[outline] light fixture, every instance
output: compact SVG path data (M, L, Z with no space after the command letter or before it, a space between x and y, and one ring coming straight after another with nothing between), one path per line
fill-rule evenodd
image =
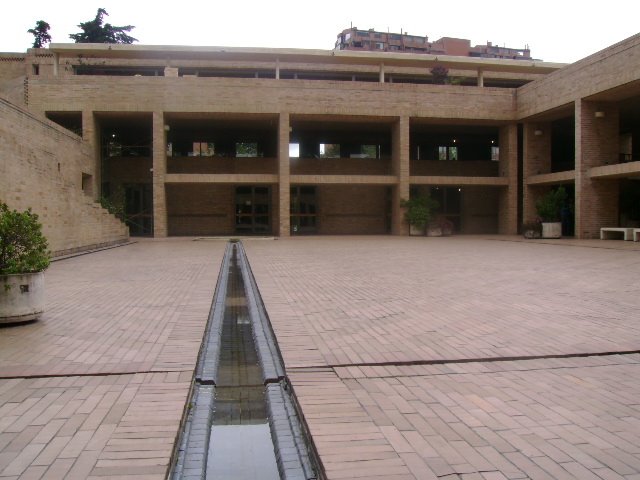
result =
M604 118L605 116L605 112L600 110L595 112L595 118Z
M543 135L543 131L539 129L537 129L534 131L534 135L537 136L541 136Z

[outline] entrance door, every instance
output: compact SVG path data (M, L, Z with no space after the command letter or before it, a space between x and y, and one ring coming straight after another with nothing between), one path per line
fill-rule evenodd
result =
M124 212L126 226L129 226L130 235L135 236L147 236L152 235L153 229L152 184L124 184L125 196Z
M290 208L290 226L292 235L301 234L313 234L317 232L316 188L313 186L292 186L290 192L291 199Z
M249 235L254 235L258 234L267 235L271 234L271 196L270 187L238 186L235 192L235 210L236 214L235 227L236 234Z

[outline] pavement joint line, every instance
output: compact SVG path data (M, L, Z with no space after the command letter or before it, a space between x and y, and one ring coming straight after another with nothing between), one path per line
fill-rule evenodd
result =
M67 254L54 257L51 258L51 262L55 262L89 254L98 252L117 248L132 245L139 242L136 240L129 240L129 241L117 243L115 244L97 248L79 251L74 253Z
M573 243L565 243L552 242L541 240L529 240L505 238L485 238L482 240L491 241L507 242L516 243L524 243L532 245L558 246L567 247L575 247L611 250L628 250L626 249L622 249L617 246L589 244L582 244L578 245ZM608 240L614 242L622 242L622 240ZM565 239L569 242L571 242L571 239ZM628 248L629 251L634 249ZM624 245L627 245L626 241Z
M289 367L288 369L292 371L302 371L310 369L329 368L368 367L403 366L422 366L473 363L486 363L541 360L550 359L560 359L581 358L640 354L640 350L627 350L623 351L592 352L588 353L560 354L521 356L492 357L478 358L444 359L379 362L344 363L340 364L324 364L312 365L301 367Z
M14 375L4 376L0 375L0 380L27 379L60 378L87 377L104 377L126 375L147 374L170 373L176 373L191 372L191 370L132 370L130 371L109 372L87 373L61 374L20 375Z

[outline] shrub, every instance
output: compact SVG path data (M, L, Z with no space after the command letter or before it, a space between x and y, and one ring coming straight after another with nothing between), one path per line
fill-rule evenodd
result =
M48 243L41 230L41 225L36 214L29 210L22 212L10 210L6 204L0 202L0 275L30 273L44 271L50 264L50 254L48 250Z

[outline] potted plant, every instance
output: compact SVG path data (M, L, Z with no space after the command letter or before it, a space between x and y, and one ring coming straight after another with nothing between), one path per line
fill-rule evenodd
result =
M23 212L9 209L6 204L0 202L0 323L11 323L28 321L38 319L44 310L44 271L48 266L50 262L47 240L43 235L37 215L28 210Z
M535 220L523 223L522 228L522 233L524 238L531 239L538 239L542 237L542 224L539 218Z
M427 233L428 236L450 236L453 232L453 223L442 214L439 214L433 221L428 224Z
M551 190L541 197L536 203L536 210L542 222L542 238L560 238L562 235L561 212L563 206L567 199L567 194L563 186L553 190Z
M405 212L405 220L410 224L410 235L425 235L426 231L426 227L430 220L434 209L438 207L438 202L427 196L418 196L407 200L401 200L401 206L406 209Z

